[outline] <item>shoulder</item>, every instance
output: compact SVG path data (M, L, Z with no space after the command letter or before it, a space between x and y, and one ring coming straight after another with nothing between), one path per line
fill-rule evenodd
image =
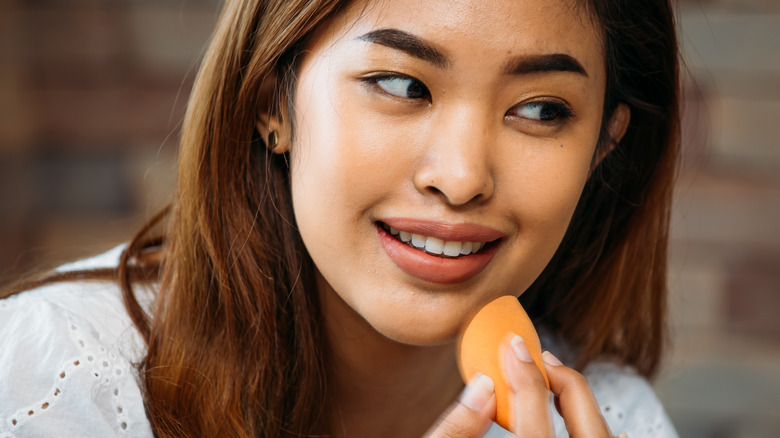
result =
M622 432L626 432L628 438L678 438L677 433L647 380L635 373L632 368L618 365L608 362L596 362L587 367L583 373L588 380L600 407L601 411L613 434L617 435ZM563 419L551 405L555 429L555 436L560 438L569 437ZM494 424L485 438L508 438L514 435Z
M620 365L605 359L594 361L581 372L587 379L601 410L602 414L615 435L625 431L629 438L674 438L678 436L662 405L648 381L637 373L632 367ZM551 351L565 363L571 365L576 357L576 352L569 347L566 341L544 328L540 328L539 333L543 346ZM567 436L562 418L555 412L556 431L558 436Z
M630 367L618 365L610 362L595 362L587 367L583 373L588 380L601 409L602 414L615 434L625 431L630 438L659 437L667 437L672 438L678 436L663 407L649 383L645 378L639 375Z
M68 282L49 285L0 300L0 383L0 436L113 436L127 434L134 436L152 436L144 412L142 398L133 364L142 358L144 345L125 310L119 288L111 282ZM100 256L59 268L63 270L86 269L115 266L122 248L120 247Z

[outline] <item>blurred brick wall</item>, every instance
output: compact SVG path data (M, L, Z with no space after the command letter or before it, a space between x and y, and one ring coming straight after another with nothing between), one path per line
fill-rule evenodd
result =
M0 9L0 281L10 272L88 254L127 239L145 220L168 201L173 184L178 128L199 57L219 11L217 0L3 0ZM673 216L670 300L674 346L656 388L684 438L775 438L780 427L780 304L780 30L780 0L681 0L679 18L689 79L686 89L685 153Z
M689 78L687 82L684 136L684 157L673 215L670 275L670 303L674 348L656 388L684 438L776 438L780 429L780 255L780 45L780 0L693 0L681 2L679 15L680 35Z
M150 216L168 201L173 185L178 128L201 53L216 20L219 3L215 0L170 1L164 0L68 0L4 0L0 7L0 196L0 284L10 276L34 266L88 254L125 240Z

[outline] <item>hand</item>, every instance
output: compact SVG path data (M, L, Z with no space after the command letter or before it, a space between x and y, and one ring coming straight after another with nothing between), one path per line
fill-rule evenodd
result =
M471 379L459 398L440 418L426 434L425 438L468 438L484 436L490 427L496 411L496 404L493 381L487 375L479 374Z
M517 438L551 438L555 436L550 405L550 394L540 371L532 361L529 351L520 337L516 336L507 348L505 354L505 377L511 387L511 402L514 415L512 430ZM570 437L612 437L593 394L584 376L563 364L549 352L544 352L543 357L552 392L556 397L555 406L565 423ZM444 414L426 437L431 438L473 438L485 436L495 415L495 402L492 379L483 375L476 375L469 383L457 402Z

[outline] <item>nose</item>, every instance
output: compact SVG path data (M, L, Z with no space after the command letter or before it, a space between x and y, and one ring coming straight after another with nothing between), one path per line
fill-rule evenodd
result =
M430 120L431 129L427 129L425 152L414 173L414 185L417 191L427 196L437 196L443 198L449 205L456 206L483 202L492 197L494 190L494 177L490 158L492 142L487 118L465 108L447 113L443 112Z

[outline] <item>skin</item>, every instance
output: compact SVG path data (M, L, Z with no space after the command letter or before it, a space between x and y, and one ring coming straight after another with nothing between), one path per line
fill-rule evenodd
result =
M301 65L294 103L295 134L291 144L291 182L296 219L307 249L315 263L331 353L332 423L346 436L419 436L428 429L430 436L481 436L495 411L490 388L478 385L468 394L483 402L452 403L462 386L454 361L454 340L469 316L494 298L510 293L519 296L543 270L561 241L592 166L602 116L605 76L600 38L590 20L577 15L561 1L417 1L395 0L355 4L320 28L312 38ZM498 230L505 236L493 259L475 276L453 284L434 283L410 275L397 267L379 243L376 221L391 217L426 219L452 224L479 224ZM518 414L514 432L524 436L549 436L549 397L538 369L508 353L506 371L517 397L516 408L545 415ZM548 367L553 392L560 395L566 421L594 437L608 434L585 379L565 366ZM532 55L566 54L580 64L584 72L560 71L507 74L506 65ZM398 29L419 39L442 55L432 61L365 36L379 29ZM544 102L543 108L569 108L574 116L550 121L535 120L540 107L532 102ZM622 131L627 120L623 111L611 131ZM416 82L428 92L409 94Z

